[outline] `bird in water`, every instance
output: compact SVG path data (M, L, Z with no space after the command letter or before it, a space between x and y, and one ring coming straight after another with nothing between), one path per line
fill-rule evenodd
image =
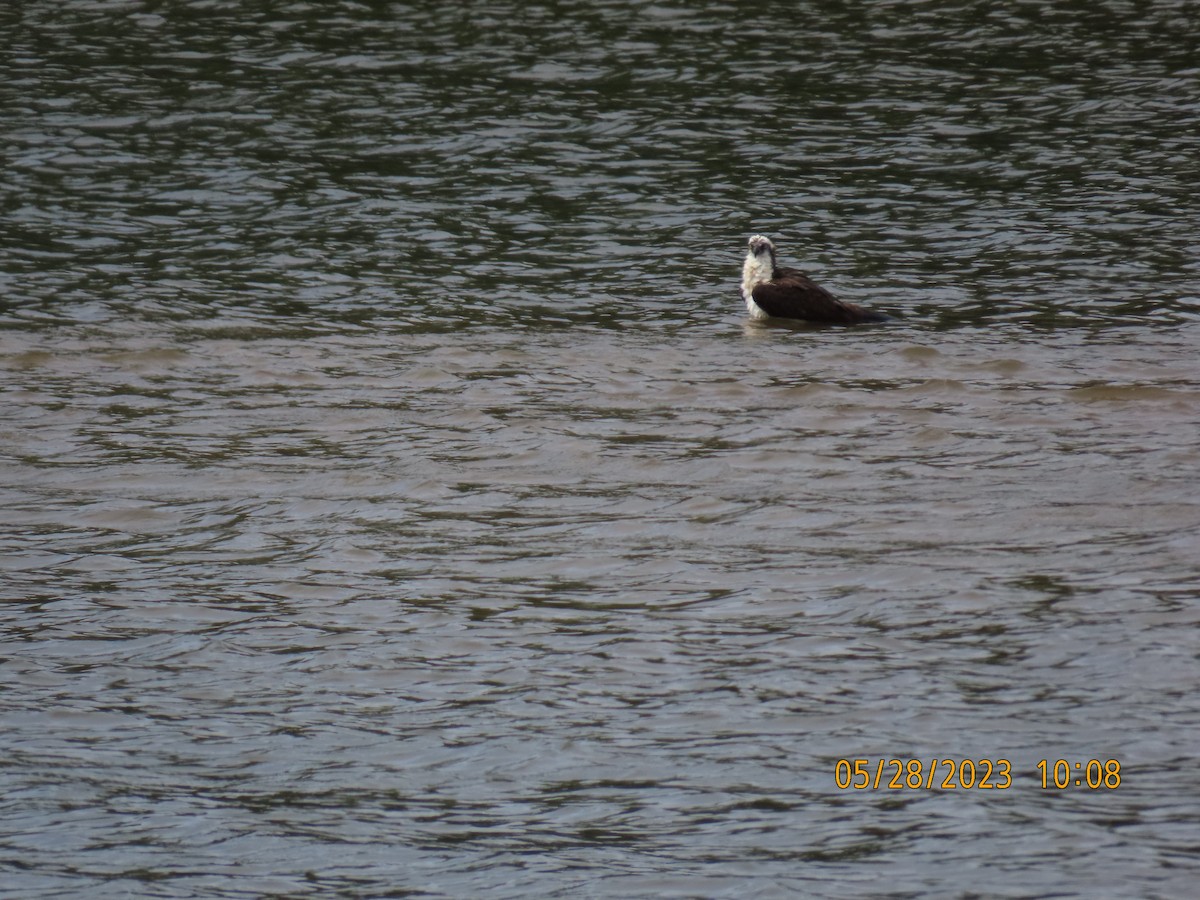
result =
M764 235L754 235L749 240L749 246L742 272L741 293L751 317L758 319L774 318L800 320L816 323L847 325L888 321L888 316L859 305L840 300L795 268L778 267L774 243Z

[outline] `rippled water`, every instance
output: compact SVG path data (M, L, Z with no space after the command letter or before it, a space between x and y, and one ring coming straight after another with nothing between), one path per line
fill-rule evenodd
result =
M0 876L6 896L864 897L1191 896L1200 866L1196 762L1200 640L1200 14L1191 3L631 3L34 2L0 8L0 512ZM736 292L741 254L754 230L841 295L895 313L891 326L824 330L749 324ZM1011 759L1008 790L838 789L838 759ZM1042 790L1037 762L1119 760L1120 788Z

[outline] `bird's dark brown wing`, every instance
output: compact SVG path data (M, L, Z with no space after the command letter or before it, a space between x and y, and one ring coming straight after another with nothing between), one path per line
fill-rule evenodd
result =
M754 301L769 316L833 324L854 324L864 322L884 321L888 317L857 305L838 300L830 292L816 284L803 273L794 269L776 269L771 282L758 285L750 292Z

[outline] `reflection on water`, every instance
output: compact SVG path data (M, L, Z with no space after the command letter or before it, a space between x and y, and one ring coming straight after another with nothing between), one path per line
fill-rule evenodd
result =
M448 295L458 313L618 314L664 314L682 294L695 315L722 310L713 287L727 279L727 255L750 229L777 233L843 288L936 321L1034 320L1044 324L1191 317L1197 301L1195 28L1176 3L1154 3L1137 15L1120 4L985 12L967 4L883 4L855 13L832 3L776 13L760 4L709 5L702 11L651 6L634 15L620 4L423 4L362 9L296 4L283 18L273 5L241 3L141 12L127 4L27 4L4 15L11 42L1 97L6 106L6 276L21 294L10 318L103 317L133 306L141 316L203 315L217 305L310 317L441 316ZM808 52L799 54L771 39L783 21Z
M0 225L0 583L5 641L0 656L0 866L17 896L277 896L419 892L432 896L971 895L983 877L1017 895L1187 896L1197 868L1193 765L1198 566L1197 183L1196 16L1178 2L992 8L964 3L674 5L586 4L29 3L0 11L5 200ZM736 287L744 239L761 230L835 291L900 315L886 329L820 330L747 324ZM837 759L1012 759L1009 791L839 791ZM1036 763L1120 759L1120 789L1042 791Z

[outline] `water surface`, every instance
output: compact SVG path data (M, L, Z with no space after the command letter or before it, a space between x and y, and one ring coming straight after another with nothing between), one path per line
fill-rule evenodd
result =
M480 3L29 3L1 12L0 528L0 872L13 896L1092 896L1189 897L1198 871L1195 745L1200 574L1200 321L1200 21L1187 3L1058 3L1001 10L973 3ZM736 292L741 254L755 230L840 295L895 313L892 325L843 330L749 324ZM839 790L837 760L1010 759L1009 790ZM1041 789L1041 760L1119 760L1119 789Z

